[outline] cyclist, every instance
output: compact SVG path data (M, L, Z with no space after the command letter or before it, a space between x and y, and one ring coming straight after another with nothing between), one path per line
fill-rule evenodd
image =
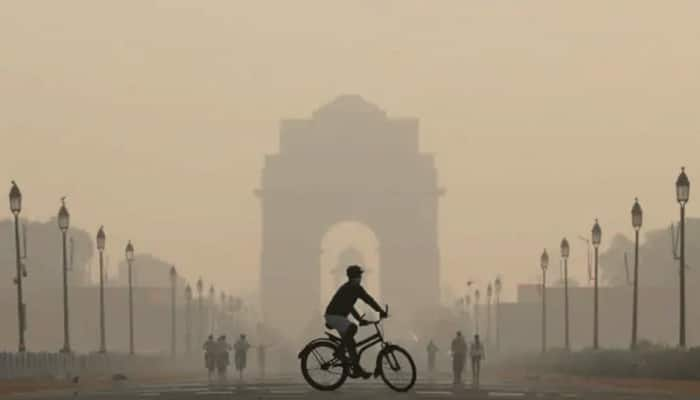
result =
M354 336L357 332L358 326L347 318L351 314L360 325L364 325L366 322L354 308L355 303L359 298L379 313L380 318L385 318L389 315L381 307L366 291L361 285L363 270L359 265L352 265L347 267L346 272L348 279L346 283L340 286L326 308L325 319L327 327L337 330L341 334L342 344L338 351L340 357L344 357L346 348L353 368L353 375L367 379L373 374L363 370L359 363Z

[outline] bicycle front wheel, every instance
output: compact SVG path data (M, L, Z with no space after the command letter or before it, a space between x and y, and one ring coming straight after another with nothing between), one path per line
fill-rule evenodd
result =
M319 341L311 346L301 356L301 366L302 374L307 382L313 387L319 390L326 391L331 391L336 389L342 385L347 378L347 371L341 360L334 356L337 348L333 343L323 341Z
M383 381L392 389L399 392L405 392L411 389L415 383L417 377L415 364L409 353L404 349L395 345L389 345L380 353L379 360L379 371Z

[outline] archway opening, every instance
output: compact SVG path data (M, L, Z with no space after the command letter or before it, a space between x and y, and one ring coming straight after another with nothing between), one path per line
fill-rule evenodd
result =
M346 281L345 269L348 265L357 264L362 266L366 271L363 277L363 285L367 291L380 301L381 300L379 277L380 260L379 253L379 242L374 232L366 225L360 222L352 221L344 221L332 225L326 232L321 241L320 270L321 275L320 280L321 285L320 296L321 310L323 311L338 287ZM370 308L358 302L357 308L360 313L370 312Z

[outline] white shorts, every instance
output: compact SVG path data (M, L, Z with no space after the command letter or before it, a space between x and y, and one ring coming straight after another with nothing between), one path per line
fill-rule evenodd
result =
M349 327L353 324L348 318L340 315L325 315L325 321L328 326L333 329L337 330L341 335L345 333Z

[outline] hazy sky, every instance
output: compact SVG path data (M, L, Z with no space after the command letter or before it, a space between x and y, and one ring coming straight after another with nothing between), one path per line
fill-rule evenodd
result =
M696 1L445 1L439 0L293 1L183 0L63 1L0 0L0 183L18 180L25 195L25 216L44 220L57 213L60 196L67 195L74 224L93 231L104 223L113 259L121 257L126 240L132 239L138 251L148 251L173 262L192 281L200 274L231 291L257 284L260 248L260 205L252 190L258 188L263 155L276 152L279 118L304 118L339 94L356 93L385 109L390 116L420 117L422 150L435 154L441 184L447 191L440 205L440 237L443 279L459 291L468 277L484 282L502 272L509 292L516 282L535 279L543 246L556 255L563 234L572 242L572 274L584 277L584 253L576 235L588 235L595 216L600 218L605 241L615 232L631 232L629 212L636 195L645 210L645 227L662 227L678 216L673 184L681 165L686 165L691 181L700 180L700 46L700 4ZM691 192L688 215L700 217L700 206Z

